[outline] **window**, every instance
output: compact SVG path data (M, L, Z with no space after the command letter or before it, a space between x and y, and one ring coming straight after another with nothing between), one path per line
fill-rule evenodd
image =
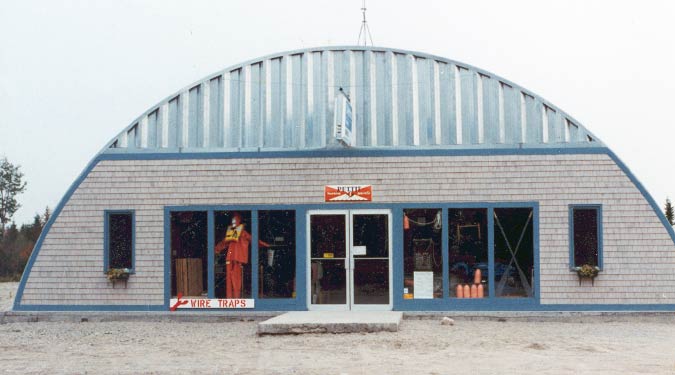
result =
M443 297L442 254L442 209L404 209L404 248L404 299L430 299Z
M532 208L495 208L493 217L494 223L494 296L503 298L524 297L534 297L534 291L534 213Z
M131 211L108 211L105 215L105 240L104 273L111 269L122 269L126 268L133 271L134 263L134 213Z
M449 268L450 288L449 293L450 297L463 298L481 298L489 296L488 243L487 221L488 217L487 209L448 209L448 224Z
M188 297L203 297L207 295L208 283L207 219L207 211L180 211L171 213L170 245L171 251L171 280L172 296L182 295Z
M295 298L296 245L295 234L295 211L289 210L276 210L274 211L259 211L259 232L258 261L259 273L258 294L260 298Z
M602 213L600 205L581 205L570 207L570 268L579 267L587 264L592 266L602 268L602 244L601 221Z
M251 211L214 211L214 217L215 237L214 241L215 249L214 271L215 279L215 298L251 298L252 277L251 256Z

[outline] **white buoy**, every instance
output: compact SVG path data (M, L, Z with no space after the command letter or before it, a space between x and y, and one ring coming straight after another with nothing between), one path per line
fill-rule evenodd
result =
M448 317L443 317L441 321L441 324L444 325L454 325L454 320Z

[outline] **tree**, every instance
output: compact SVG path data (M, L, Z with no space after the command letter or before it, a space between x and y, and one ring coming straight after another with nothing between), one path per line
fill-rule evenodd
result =
M16 201L16 196L24 191L26 187L26 182L23 181L23 174L20 170L20 165L14 165L7 160L4 156L0 161L0 228L4 228L21 205Z
M666 201L665 208L664 208L666 219L667 219L671 226L675 224L675 212L672 204L669 198L667 198Z
M45 210L42 216L42 225L45 226L49 220L51 216L51 212L49 206L46 206Z

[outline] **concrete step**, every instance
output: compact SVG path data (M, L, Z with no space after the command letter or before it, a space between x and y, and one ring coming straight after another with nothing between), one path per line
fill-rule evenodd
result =
M293 334L320 333L353 333L386 331L393 332L398 331L403 316L402 312L386 311L371 311L365 312L345 311L341 312L319 311L300 311L298 312L289 312L259 323L257 330L258 335Z

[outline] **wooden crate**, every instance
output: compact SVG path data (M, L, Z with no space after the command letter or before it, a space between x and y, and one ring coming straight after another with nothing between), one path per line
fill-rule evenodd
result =
M181 294L184 296L201 296L203 289L202 258L176 258L176 279L177 293Z

